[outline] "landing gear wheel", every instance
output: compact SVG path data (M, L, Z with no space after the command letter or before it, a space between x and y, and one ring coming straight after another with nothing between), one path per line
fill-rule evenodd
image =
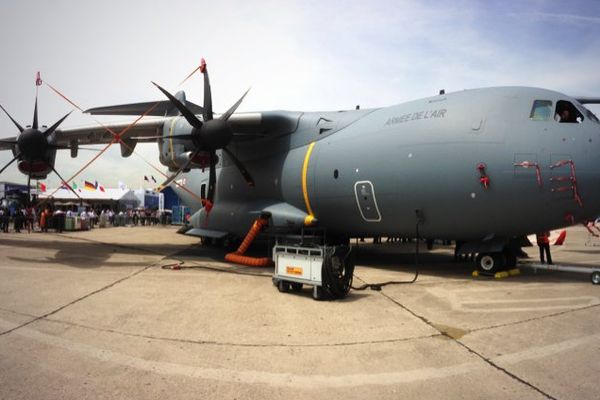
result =
M593 271L591 275L591 280L592 284L596 285L600 284L600 271Z
M506 260L505 256L501 253L481 253L477 255L476 263L479 270L485 273L492 274L496 272L502 268L506 265Z
M300 292L302 290L303 286L303 284L301 283L293 282L291 283L290 283L292 291L296 292Z
M279 292L284 293L285 293L289 292L290 288L290 283L282 280L281 279L278 283L278 288Z

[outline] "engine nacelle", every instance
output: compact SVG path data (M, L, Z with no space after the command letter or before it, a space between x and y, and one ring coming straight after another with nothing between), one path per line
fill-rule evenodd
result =
M48 174L52 172L54 166L56 154L56 150L52 150L47 152L47 153L43 160L41 159L35 159L29 160L25 159L18 161L18 164L17 164L19 171L25 175L30 175L31 179L41 180L46 178Z
M159 159L162 164L168 167L171 172L176 171L188 162L196 147L191 139L181 139L176 137L182 135L190 135L194 128L182 117L175 117L169 122L164 124L162 139L158 140L159 150ZM195 158L190 167L203 169L210 167L210 156L208 152L200 152Z

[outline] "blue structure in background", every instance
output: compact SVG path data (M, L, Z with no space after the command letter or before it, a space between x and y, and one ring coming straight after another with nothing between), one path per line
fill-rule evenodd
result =
M181 205L180 199L173 189L170 186L162 190L162 192L164 195L164 209L173 209L173 207L176 207Z

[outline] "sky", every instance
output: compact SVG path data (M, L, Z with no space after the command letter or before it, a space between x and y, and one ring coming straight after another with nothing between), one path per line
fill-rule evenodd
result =
M82 108L164 99L150 81L155 81L171 91L186 90L187 99L202 105L202 78L198 74L178 88L177 84L205 58L209 67L215 112L225 112L249 86L251 90L238 111L294 110L303 111L352 109L359 103L362 108L383 107L435 94L442 88L449 92L480 87L513 85L543 87L572 95L600 96L600 1L525 0L521 1L325 1L280 1L132 0L57 0L46 2L27 0L0 0L0 102L21 125L32 124L37 72ZM116 144L74 181L95 180L109 188L122 181L131 187L150 186L142 177L158 174L136 155L123 159ZM39 122L49 126L74 108L44 85L39 88ZM95 154L82 151L77 159L71 159L68 151L59 151L55 167L65 178L75 172ZM76 109L61 127L95 125L94 120ZM143 157L159 167L157 144L144 144L135 148ZM19 132L5 114L0 114L0 138L15 136ZM27 182L14 164L0 176L1 181ZM12 159L12 152L0 152L0 167ZM52 173L45 182L52 188L60 182ZM123 121L123 117L106 117L103 121ZM600 108L589 107L599 115Z

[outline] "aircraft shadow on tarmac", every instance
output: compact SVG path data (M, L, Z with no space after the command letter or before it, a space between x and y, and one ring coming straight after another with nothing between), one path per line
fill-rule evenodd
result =
M163 255L165 259L179 259L187 263L208 262L225 263L224 258L225 254L236 249L234 243L227 248L204 246L197 244L168 244L128 243L124 245L86 241L43 240L34 242L37 249L55 250L54 256L35 259L25 257L7 256L7 259L22 263L51 264L58 264L81 269L92 269L102 267L135 267L148 264L148 261L109 260L114 254L138 255L149 254ZM356 246L356 265L385 271L411 273L415 272L415 243L403 244L391 243L373 244L367 243ZM468 261L458 262L454 260L453 248L449 246L434 246L433 251L427 250L424 243L419 249L418 268L421 276L429 276L460 280L472 280L471 272L475 269L473 262ZM589 279L586 275L564 272L533 271L527 268L521 268L521 277L496 281L515 283L563 282L584 281ZM25 249L32 247L32 242L3 236L2 243L10 248ZM272 244L258 242L246 255L264 257ZM600 251L571 249L562 251L584 254L598 254ZM537 248L525 248L530 255L529 260L536 260ZM271 269L261 269L264 274L270 275ZM240 270L248 267L235 266Z
M187 244L162 244L158 246L154 244L140 243L128 243L124 245L108 243L80 241L75 242L60 240L36 241L33 247L31 241L7 238L3 236L1 240L2 244L15 249L23 249L16 254L27 254L27 248L34 247L38 249L56 251L53 255L33 259L25 257L7 256L7 259L18 262L42 264L58 264L76 268L89 269L103 267L116 267L137 266L148 264L148 261L130 261L120 260L110 261L111 257L116 254L136 255L153 254L166 256L180 252L186 248L191 246Z

